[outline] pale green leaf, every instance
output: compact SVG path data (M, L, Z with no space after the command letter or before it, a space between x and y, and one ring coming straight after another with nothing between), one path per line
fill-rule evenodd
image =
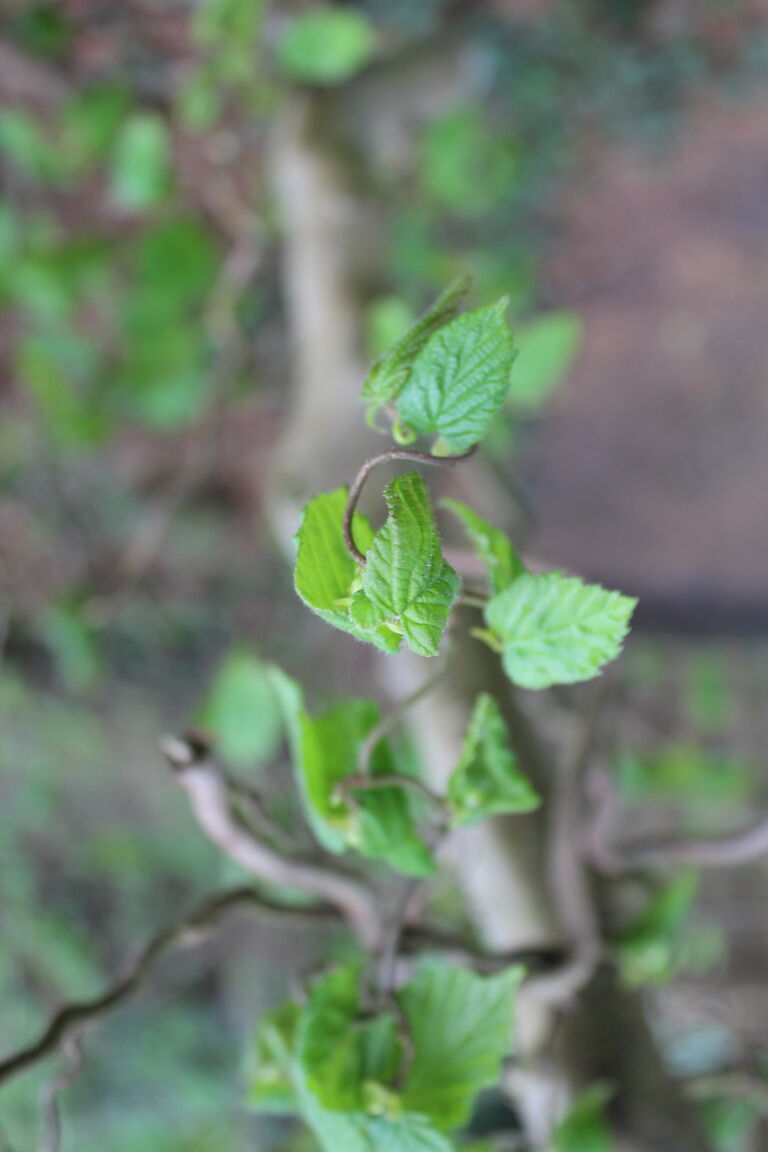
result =
M485 619L500 641L504 669L511 680L522 687L538 690L553 685L587 680L597 675L604 664L614 659L620 652L636 601L619 593L606 590L597 585L586 585L580 579L553 572L538 576L523 574L489 601L485 609Z
M407 1020L414 1054L407 1074L403 1091L403 1102L406 1109L428 1116L440 1131L449 1131L466 1122L476 1093L497 1081L503 1060L511 1047L515 994L524 970L517 967L491 977L482 977L464 969L436 963L427 965L397 995Z
M458 764L448 783L448 799L453 815L453 823L457 825L470 824L493 815L517 812L528 812L538 807L540 800L532 785L519 768L508 741L508 732L497 701L489 694L481 694L477 699L467 731Z
M605 1114L605 1106L612 1094L612 1088L602 1083L596 1083L583 1091L576 1099L568 1113L558 1127L553 1138L553 1152L614 1152L615 1145L611 1136Z
M319 841L330 851L341 852L350 847L370 858L384 861L397 870L414 875L428 875L434 873L435 866L428 849L418 834L411 795L397 785L357 792L352 807L338 794L338 785L346 778L356 773L361 744L379 719L379 709L373 701L350 698L317 717L302 712L299 717L299 751L297 767L308 819ZM397 772L389 744L382 739L374 750L370 761L371 775L389 775Z
M512 336L505 318L507 302L505 297L496 304L461 316L436 332L419 354L397 400L397 409L401 420L418 434L438 436L452 454L465 452L481 440L508 394L515 351Z
M247 768L261 765L273 757L278 750L283 728L279 703L276 695L270 668L256 656L246 651L234 651L228 655L217 670L207 698L198 717L199 723L214 737L218 751L224 760L236 767Z
M433 304L373 365L363 387L363 398L369 402L369 423L373 420L379 408L394 401L398 396L410 373L416 358L433 334L452 320L461 306L470 286L469 278L465 277L454 281Z
M578 317L568 312L553 312L536 318L516 331L518 355L512 380L510 399L516 407L535 408L544 403L563 381L571 367L580 348L582 337L582 323Z
M454 499L444 499L441 503L460 520L485 566L492 586L495 592L499 592L525 571L522 561L505 534L483 519L470 507Z
M436 1130L427 1118L413 1113L405 1113L396 1121L380 1118L369 1119L368 1126L372 1149L376 1152L453 1152L453 1146L440 1132Z
M431 656L436 654L460 583L457 575L444 560L429 498L423 479L418 474L410 473L391 482L384 492L389 511L388 519L365 554L366 562L361 578L361 587L352 598L351 615L361 628L369 631L376 626L387 626L402 633L409 648L420 655Z
M385 651L397 651L401 638L384 625L365 630L350 615L348 603L352 585L359 573L359 568L345 547L342 528L348 492L345 487L330 492L318 494L307 505L296 537L297 553L294 577L296 591L305 604L329 623L375 645ZM364 553L375 537L368 520L359 513L354 516L352 529L356 544Z
M373 26L363 14L349 9L325 8L298 15L287 22L276 44L276 59L283 73L292 79L322 85L332 85L343 82L357 73L373 56L376 39Z
M166 124L159 115L142 113L133 115L124 123L116 143L110 176L110 190L113 201L121 208L130 211L140 211L155 205L168 191L170 172L170 144Z
M288 1001L260 1020L247 1061L247 1099L250 1106L258 1112L281 1114L293 1114L299 1109L293 1079L293 1058L297 1027L301 1013L301 1007L294 1001Z

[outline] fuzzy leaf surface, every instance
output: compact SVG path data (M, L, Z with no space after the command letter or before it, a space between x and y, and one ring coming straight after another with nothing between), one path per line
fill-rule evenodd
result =
M397 410L402 421L419 435L437 435L453 455L466 451L483 439L491 422L507 397L515 351L513 339L505 318L507 299L502 299L497 304L462 315L436 332L416 358L411 372L397 400Z
M424 480L417 473L410 473L392 481L383 492L390 512L385 525L376 535L366 554L366 564L362 572L361 587L353 596L350 612L357 625L365 631L384 626L401 633L410 649L420 655L435 656L459 585L459 577L444 560L431 505Z
M448 783L448 800L452 810L454 825L467 825L497 814L533 811L541 800L530 782L523 774L509 745L507 728L496 699L488 694L481 694L477 699L467 730L459 761Z
M538 576L524 574L490 600L485 607L485 620L501 642L503 666L510 680L524 688L541 689L554 685L588 680L597 675L603 666L618 655L628 631L630 618L637 600L595 585L584 584L580 579L553 572Z

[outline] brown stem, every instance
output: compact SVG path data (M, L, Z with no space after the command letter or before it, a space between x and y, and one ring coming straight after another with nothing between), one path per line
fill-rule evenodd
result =
M688 840L665 835L625 841L616 845L610 851L615 870L664 866L729 867L741 865L768 853L768 816L764 816L761 820L747 828L715 838L693 838Z
M53 1016L37 1040L0 1061L0 1085L56 1052L66 1039L85 1025L110 1013L140 989L160 957L175 948L198 944L224 916L237 909L249 908L259 912L301 918L338 916L337 910L327 905L299 908L285 905L264 896L250 887L239 887L210 898L177 923L163 929L148 942L123 977L96 998L65 1005Z
M360 565L365 565L366 560L355 544L353 534L353 518L368 475L377 466L383 463L401 460L442 467L451 467L470 458L478 450L476 445L460 455L442 457L420 451L401 448L391 449L370 458L362 465L350 488L343 521L343 532L345 545L352 558Z
M346 778L339 783L337 789L343 799L348 803L354 804L354 799L350 794L355 791L364 791L392 787L399 787L413 791L428 801L436 808L444 809L444 799L431 789L422 781L418 778L398 773L388 773L375 776L365 775L354 775Z

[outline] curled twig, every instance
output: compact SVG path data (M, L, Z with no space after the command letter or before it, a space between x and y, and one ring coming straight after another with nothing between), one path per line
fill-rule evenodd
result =
M283 917L325 919L338 916L338 910L325 904L301 908L280 903L263 895L250 887L238 887L209 898L186 917L161 931L148 942L123 977L98 996L91 999L67 1004L54 1015L37 1040L0 1061L0 1085L56 1052L67 1039L86 1025L107 1015L138 991L159 959L175 948L192 946L201 942L224 916L237 909L250 909Z
M366 561L365 557L356 546L353 535L353 518L367 478L372 470L380 464L401 460L440 467L451 467L470 458L477 451L475 446L464 453L451 456L439 456L428 453L402 448L394 448L370 458L361 467L350 488L343 521L343 530L344 542L348 552L358 564L365 565Z
M186 793L197 822L209 838L228 856L265 883L296 888L335 906L366 949L374 951L380 946L383 930L381 914L375 896L365 883L341 870L312 861L284 855L260 840L244 823L233 806L226 778L203 741L172 737L164 742L164 751L175 772L175 778Z

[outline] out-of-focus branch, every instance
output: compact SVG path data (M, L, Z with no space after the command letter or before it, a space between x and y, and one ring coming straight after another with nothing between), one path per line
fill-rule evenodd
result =
M263 882L295 888L328 902L336 908L367 950L377 952L383 939L382 916L374 893L360 880L332 867L281 854L259 840L243 822L232 803L225 776L203 742L181 738L171 738L164 742L164 751L175 772L176 780L185 791L194 815L202 830L223 852Z
M582 784L594 749L604 692L600 683L593 696L576 753L572 760L563 763L553 782L548 830L550 883L558 906L562 923L569 939L571 954L560 968L534 981L531 991L539 998L549 1003L560 1004L568 1002L589 982L599 964L602 953L602 935L584 856L581 832L582 824Z
M618 802L610 779L606 773L595 773L589 783L593 810L587 837L586 850L594 867L609 875L650 868L673 867L736 867L768 853L768 813L748 827L715 837L698 837L686 838L673 834L662 833L623 839L615 838L615 826L618 820Z
M210 898L181 920L161 931L148 942L123 977L97 997L65 1005L51 1019L38 1039L0 1061L0 1085L56 1052L65 1041L78 1033L84 1026L109 1014L140 989L159 959L176 948L193 946L205 939L222 918L234 910L245 909L282 917L327 919L338 915L337 910L327 904L300 908L280 903L263 895L251 887L239 887Z

